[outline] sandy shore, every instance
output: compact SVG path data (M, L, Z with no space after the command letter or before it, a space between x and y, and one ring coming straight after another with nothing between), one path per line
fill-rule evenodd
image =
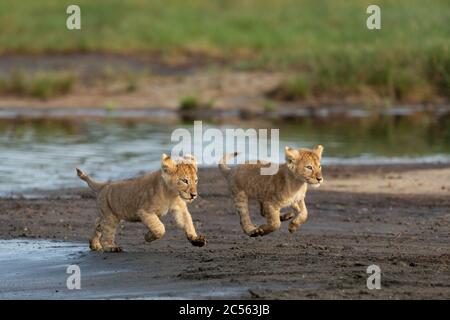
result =
M351 173L340 179L330 179L321 190L328 191L359 193L377 193L389 195L406 195L450 197L450 169L446 168L432 169L411 169L404 171L399 171L398 168L394 171L383 170L374 171L373 167L369 167L367 171L360 167L357 172Z
M105 254L88 252L87 244L96 215L95 201L87 190L62 190L48 193L43 199L0 199L0 239L21 239L22 243L1 241L0 270L0 298L202 298L266 298L285 299L348 298L352 299L379 298L450 298L450 168L437 166L433 168L414 166L360 166L356 167L330 167L324 169L326 182L321 189L310 190L307 199L310 215L306 224L296 234L289 234L286 222L279 231L262 238L249 238L242 232L224 181L216 170L200 170L200 197L190 207L198 232L207 236L208 244L203 248L192 247L185 239L183 233L175 228L170 216L164 218L167 228L166 237L150 245L144 241L145 227L138 223L122 223L116 238L126 252L121 254ZM65 288L65 267L70 264L78 264L82 271L82 290L70 291ZM382 290L368 290L366 286L366 267L372 264L379 265L382 271ZM256 204L252 204L251 210L254 222L261 223ZM62 243L35 242L43 239L66 241Z

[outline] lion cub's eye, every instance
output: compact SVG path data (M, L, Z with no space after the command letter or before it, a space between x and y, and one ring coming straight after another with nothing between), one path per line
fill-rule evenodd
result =
M312 170L313 169L312 166L308 166L310 165L306 166L306 167L308 170Z
M198 179L196 178L195 180L195 184L197 184L198 183Z
M188 180L186 179L180 179L183 183L188 184Z

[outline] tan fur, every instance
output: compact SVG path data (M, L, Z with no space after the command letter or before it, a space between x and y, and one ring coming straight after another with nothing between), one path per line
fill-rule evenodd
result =
M292 219L288 227L291 233L297 230L307 219L307 209L305 203L305 198L308 184L318 186L323 182L320 162L323 149L320 145L312 149L303 149L297 150L287 147L285 148L286 163L279 166L278 172L274 175L261 175L261 168L271 164L244 164L231 168L227 167L226 160L231 158L237 154L225 155L218 167L227 180L240 220L243 231L248 235L253 237L265 235L280 228L281 221ZM261 213L267 220L266 224L256 227L251 221L248 208L248 202L251 198L258 201L261 207ZM288 205L294 209L294 213L288 213L280 216L280 210Z
M161 170L133 179L108 183L99 183L94 181L81 170L77 169L78 176L88 184L90 188L96 192L99 211L99 217L96 222L96 226L94 234L90 241L90 248L95 251L118 252L122 249L115 244L115 234L117 226L121 220L134 222L141 221L149 230L144 239L149 242L159 239L165 234L165 227L159 219L168 212L172 213L178 226L184 230L189 241L195 246L203 246L206 242L205 237L197 235L186 202L191 203L197 195L197 166L195 160L192 156L188 156L176 162L164 153L161 158Z

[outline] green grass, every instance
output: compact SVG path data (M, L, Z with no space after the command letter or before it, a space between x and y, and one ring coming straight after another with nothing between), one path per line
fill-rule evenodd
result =
M388 98L394 101L413 101L418 102L426 100L432 95L450 98L450 50L445 47L424 48L420 54L416 51L410 51L403 49L393 52L389 51L378 53L363 50L357 54L344 50L336 53L331 57L320 57L316 59L309 65L309 69L300 72L295 76L281 82L278 87L268 93L269 97L286 101L303 100L309 97L320 97L324 95L348 95L362 93L370 91L382 98Z
M299 74L281 85L289 87L290 94L300 99L325 92L356 93L368 88L380 95L402 100L407 99L414 90L425 87L444 97L450 97L450 2L446 0L433 0L429 2L418 0L230 0L189 0L147 1L139 0L121 1L117 0L103 1L80 0L76 2L81 7L82 31L68 31L65 26L65 8L74 1L49 0L33 1L1 0L0 5L0 52L25 52L29 53L101 51L125 54L146 53L160 53L164 57L191 54L204 54L227 59L240 68L262 68L295 71ZM378 31L368 30L365 25L367 16L366 9L369 4L379 4L382 11L382 29ZM131 84L129 90L134 90L135 85Z
M268 113L277 111L278 107L276 103L272 101L265 101L263 105L263 110Z
M208 0L172 0L164 1L120 0L99 1L81 0L76 3L81 6L82 31L68 31L65 26L66 15L65 8L74 1L49 0L31 1L1 0L0 5L0 47L2 51L44 52L49 51L110 51L123 53L147 51L160 51L173 52L185 50L219 52L224 55L242 52L254 52L267 61L301 64L299 57L310 59L315 56L342 50L374 50L389 51L401 49L414 50L447 44L450 36L450 3L445 0L431 0L432 4L417 0L376 1L372 0L245 0L212 1ZM365 27L367 5L377 3L382 7L382 31L370 31Z
M179 103L179 109L182 110L194 110L199 108L200 107L200 103L197 97L193 96L186 96L181 99Z
M214 101L211 100L206 102L200 100L197 96L192 95L190 96L186 96L182 98L181 99L178 107L180 111L188 111L202 109L211 109L214 105Z
M74 74L66 72L60 72L28 74L24 72L19 72L15 71L7 78L4 77L0 78L0 94L1 94L39 98L44 100L50 98L67 94L72 90L76 80L76 78Z

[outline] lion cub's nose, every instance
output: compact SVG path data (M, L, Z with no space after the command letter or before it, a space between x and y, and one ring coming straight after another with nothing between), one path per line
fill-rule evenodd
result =
M197 194L195 193L190 193L191 199L193 199L197 197Z
M322 177L318 177L316 178L318 182L320 182L324 179Z

